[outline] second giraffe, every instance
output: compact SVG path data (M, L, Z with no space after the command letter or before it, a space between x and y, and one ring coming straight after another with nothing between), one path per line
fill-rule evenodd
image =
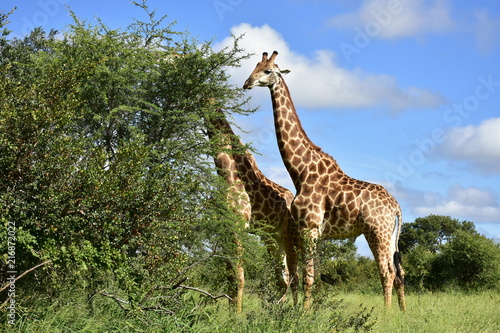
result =
M274 276L281 294L285 293L288 282L287 264L283 265L285 252L294 254L291 242L298 237L289 232L291 220L290 205L293 199L293 194L287 189L269 180L259 169L254 157L245 147L234 133L222 110L218 109L212 114L212 119L207 124L209 137L214 141L217 136L220 141L214 159L219 173L225 180L229 186L228 193L228 200L235 211L240 214L246 223L246 228L262 230L269 254L274 260ZM242 243L236 240L240 258L237 263L236 271L237 283L237 294L231 293L235 300L237 312L241 312L243 304L244 276L244 270L241 260ZM220 135L216 135L216 130Z

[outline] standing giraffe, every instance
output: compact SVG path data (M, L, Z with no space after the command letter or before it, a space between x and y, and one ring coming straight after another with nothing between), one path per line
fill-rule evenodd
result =
M310 308L312 285L314 281L314 261L312 255L315 251L318 239L323 238L344 239L357 237L364 234L378 266L386 307L390 309L393 283L396 287L400 309L405 311L404 290L404 274L400 262L401 257L398 251L398 241L402 220L402 213L399 205L383 186L354 179L345 174L334 159L324 152L309 139L301 124L293 103L287 86L282 76L290 71L280 69L274 62L278 53L275 51L268 60L268 53L263 53L263 57L244 84L243 89L250 89L256 86L267 86L270 90L278 144L281 156L296 188L296 195L291 207L293 219L298 222L303 240L308 252L304 272L304 285L305 289L304 308ZM294 275L297 265L289 262L290 276Z
M223 147L217 150L214 159L219 173L229 185L228 194L228 200L235 211L240 214L246 223L245 227L264 231L266 245L269 253L274 262L275 275L280 292L285 293L288 283L288 274L285 263L283 270L285 248L294 250L290 244L292 238L298 238L289 231L288 225L291 221L290 205L294 197L289 190L269 180L259 169L254 157L249 151L245 151L243 145L235 135L221 110L217 110L208 126L208 135L213 140L217 130L221 135L219 139ZM240 242L236 240L238 251L239 260L236 268L238 289L236 299L237 312L242 312L242 300L244 285L244 271L241 260L242 246Z

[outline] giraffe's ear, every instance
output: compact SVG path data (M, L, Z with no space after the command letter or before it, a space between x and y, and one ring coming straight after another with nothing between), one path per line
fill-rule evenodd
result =
M285 75L291 72L290 70L286 69L282 70L280 70L280 73L283 75Z

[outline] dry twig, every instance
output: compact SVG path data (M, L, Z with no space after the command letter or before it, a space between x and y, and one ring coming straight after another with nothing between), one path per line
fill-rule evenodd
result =
M52 262L52 260L47 260L27 270L15 278L14 283L27 274L40 267L47 264ZM11 284L11 282L7 282L0 290L0 292L1 292L8 288Z

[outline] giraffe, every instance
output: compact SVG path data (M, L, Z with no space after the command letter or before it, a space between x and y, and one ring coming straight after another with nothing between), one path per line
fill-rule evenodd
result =
M230 204L236 212L240 214L246 223L245 228L264 230L264 239L269 254L274 260L275 277L278 279L277 284L281 292L285 293L288 285L288 276L285 259L285 251L293 251L292 245L287 245L294 239L298 239L289 231L288 224L291 218L290 206L294 197L292 192L268 179L260 170L252 153L248 151L235 135L222 110L218 109L212 116L211 123L207 125L208 129L208 135L213 141L217 130L221 135L220 142L224 147L215 153L214 160L219 173L225 180L229 186L228 193L228 199ZM242 301L244 286L244 269L240 258L236 268L237 283L236 310L239 314L242 310ZM236 239L238 255L241 259L242 249L242 244Z
M305 292L303 305L306 309L310 307L312 290L314 279L314 263L312 255L316 248L316 244L319 239L354 239L360 235L364 235L373 254L378 267L386 307L391 308L392 286L396 287L400 309L405 311L404 288L404 274L401 264L401 256L398 250L398 241L402 220L402 213L399 205L383 186L351 178L343 172L334 158L324 152L309 139L301 124L290 95L289 90L282 76L290 71L280 69L274 62L278 53L274 51L271 57L264 53L261 60L245 82L243 88L251 89L255 86L267 87L270 89L277 140L280 153L285 166L296 188L296 194L291 206L292 217L299 225L304 250L307 251L303 280ZM295 273L297 263L288 262L291 277Z

